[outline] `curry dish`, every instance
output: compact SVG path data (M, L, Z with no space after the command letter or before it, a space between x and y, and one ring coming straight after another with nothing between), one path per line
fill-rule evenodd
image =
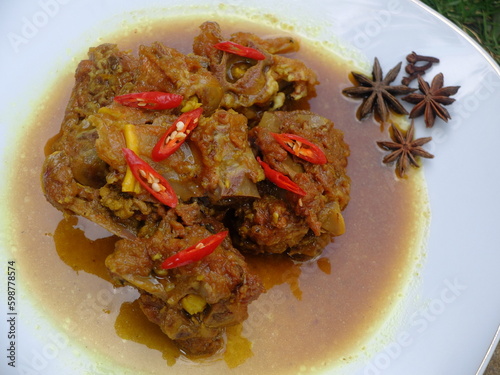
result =
M354 64L331 52L336 48L294 36L293 27L271 28L264 23L220 18L220 40L229 40L233 34L240 44L247 42L266 55L268 60L251 60L209 48L220 61L193 47L211 46L217 25L197 16L150 24L104 37L63 72L41 104L20 149L46 151L29 158L20 153L11 184L17 187L8 203L13 216L12 236L17 240L19 266L28 271L23 278L32 300L73 351L92 354L94 366L84 368L91 373L128 373L217 374L235 371L239 374L279 374L324 372L334 366L348 364L370 348L370 340L393 312L417 271L428 214L425 183L418 172L409 178L396 179L392 170L381 163L381 152L376 143L383 131L375 121L358 122L355 115L359 102L341 95L342 89L351 85L348 76ZM175 209L163 204L141 186L141 192L123 192L120 184L128 170L121 148L135 148L125 136L135 135L137 153L167 179L179 198ZM114 96L138 91L145 92L170 83L160 80L165 53L179 57L167 72L175 75L187 69L190 81L182 87L183 104L163 111L132 108L113 101ZM204 109L197 128L173 154L159 163L148 157L171 123L198 107ZM280 188L267 178L258 159L305 184L312 175L331 179L334 170L336 182L322 192L317 202ZM330 162L326 165L312 165L282 148L268 133L292 134L296 131L323 149ZM231 232L212 253L198 262L167 270L161 268L163 259L226 229ZM267 94L242 96L238 82L252 67L263 67L278 78ZM270 60L301 70L299 76L273 70ZM209 65L224 62L233 68L229 76L216 75ZM43 163L46 201L41 189L32 189ZM306 183L305 192L324 188ZM203 80L211 93L199 91ZM314 127L330 129L327 135ZM254 83L263 78L255 72ZM298 128L307 119L310 126ZM204 353L200 358L186 353Z
M140 46L137 57L109 43L90 49L88 58L79 64L75 77L76 83L67 107L60 134L44 164L42 182L47 201L63 212L82 216L100 225L122 239L116 243L115 252L106 258L106 265L117 283L134 285L140 292L139 304L143 313L186 353L198 355L214 354L222 347L225 328L242 322L248 316L247 306L264 291L261 280L250 271L240 251L256 253L286 253L297 260L317 257L333 237L345 231L341 212L348 204L350 182L345 170L349 149L332 121L310 111L295 109L294 103L313 95L317 79L315 73L300 61L281 54L298 50L298 44L291 36L264 40L253 34L240 32L232 34L229 41L247 52L242 56L213 47L219 43L227 43L217 22L204 22L193 42L193 53L186 55L159 42ZM176 260L168 267L169 260L193 254L208 246L215 236L223 242L211 246L212 252L187 262ZM166 100L178 100L174 108L154 108L165 95L159 93L168 93ZM170 143L176 147L159 156L157 148L169 148ZM263 58L248 57L248 51L259 51Z

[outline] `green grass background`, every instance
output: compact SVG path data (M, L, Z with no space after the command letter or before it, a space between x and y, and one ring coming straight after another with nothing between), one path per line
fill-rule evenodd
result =
M474 39L500 64L500 0L422 0L422 2L439 12L457 25Z

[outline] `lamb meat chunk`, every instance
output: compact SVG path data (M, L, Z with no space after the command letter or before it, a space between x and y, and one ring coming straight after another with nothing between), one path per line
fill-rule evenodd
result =
M179 349L186 353L193 355L207 355L215 353L221 348L223 342L220 329L207 327L203 322L200 323L194 318L188 314L180 313L173 309L169 308L169 305L161 299L149 294L142 293L138 301L141 309L149 320L161 327L163 332L174 332L174 339Z
M71 159L75 177L83 184L95 187L104 181L103 176L105 168L104 163L100 163L97 159L93 148L96 137L95 131L86 120L88 116L95 113L102 107L110 104L113 100L114 96L119 94L121 90L134 85L137 62L130 54L120 51L114 44L104 44L89 50L89 59L80 62L75 73L75 83L67 106L62 124L59 138L52 146L52 151L64 151ZM88 170L96 171L96 175L90 178L85 166L89 166ZM96 170L96 164L99 164L101 171Z
M121 114L117 108L113 109L113 98L117 95L135 90L139 63L138 59L129 53L121 51L113 44L104 44L97 47L89 49L88 58L80 62L75 73L75 83L65 113L58 139L52 144L42 170L42 185L46 198L57 208L67 213L80 215L96 222L111 232L120 236L129 237L136 235L140 224L137 220L118 218L102 203L102 193L108 197L104 201L109 201L110 192L114 189L109 184L116 184L117 171L111 169L108 163L99 156L96 144L100 135L91 119L101 111ZM152 123L154 119L166 112L144 111L137 116L126 116L131 123ZM131 206L144 208L144 203L134 197ZM113 204L123 206L124 196Z
M202 165L201 176L201 184L206 190L209 197L215 202L230 197L260 197L255 183L264 179L264 173L255 158L248 141L248 130L246 117L233 111L218 110L211 118L203 118L191 136L191 142L199 151Z
M88 59L81 61L76 69L75 78L75 83L66 110L66 120L68 116L78 119L83 119L92 114L96 113L99 109L112 103L114 97L129 89L133 89L137 76L137 70L138 64L137 59L128 52L119 50L115 44L103 44L96 47L89 48ZM74 130L73 123L68 123L66 127L63 120L62 132L69 132Z
M228 237L215 251L201 260L184 266L164 271L161 266L164 259L192 245L207 237L224 229L221 223L205 215L197 203L179 205L166 213L158 229L152 237L134 240L120 240L116 245L115 252L106 259L106 264L115 279L133 285L141 291L140 306L149 319L160 326L163 332L178 343L181 348L191 354L211 354L220 348L223 342L222 337L225 327L239 323L246 319L248 304L257 298L264 290L260 281L255 275L250 273L242 255L234 249Z
M152 149L161 137L178 117L168 114L157 117L151 124L145 122L148 117L141 119L140 115L145 112L135 108L127 108L119 105L107 107L105 112L90 116L89 120L97 130L99 137L95 145L98 156L109 165L114 176L119 175L117 183L121 185L127 166L122 149L127 146L124 133L125 126L129 126L129 131L134 133L137 143L136 153L169 181L178 195L184 200L188 200L192 197L201 197L204 193L199 184L198 176L201 172L201 165L197 151L193 149L187 141L179 149L168 158L160 162L156 162L151 159ZM142 195L142 199L148 200L147 195ZM130 124L135 125L130 128Z
M139 235L149 233L154 230L156 211L163 209L145 192L136 196L122 193L120 187L127 167L120 148L126 146L122 130L124 124L136 125L141 148L144 155L150 155L151 149L165 130L179 114L181 110L146 111L125 107L113 102L114 96L144 89L154 90L171 89L186 96L186 106L203 104L217 106L217 92L221 91L218 81L196 61L156 42L152 47L141 47L138 58L127 52L120 51L114 44L104 44L89 50L89 58L79 63L75 76L75 83L64 117L59 137L52 146L50 152L55 153L53 159L49 156L44 166L42 182L47 199L61 210L95 220L114 234ZM171 183L181 197L185 199L203 194L193 177L199 174L200 163L187 144L166 162L161 164L159 170ZM56 168L54 164L58 160L64 160L64 168ZM72 188L57 189L63 180ZM167 82L177 82L177 86L168 86ZM86 199L80 198L81 191L85 192Z
M80 183L74 172L75 158L71 159L65 154L65 162L71 170L62 176L54 175L61 171L53 168L45 171L43 181L47 198L52 202L65 202L63 210L87 217L96 209L101 213L99 223L112 232L117 233L115 226L126 227L129 232L141 237L149 235L154 232L160 218L158 212L164 209L144 188L140 193L122 193L122 184L127 168L122 149L127 146L124 134L124 127L128 126L138 139L136 153L167 179L182 200L187 201L192 198L208 196L215 202L231 197L259 197L256 183L264 178L263 172L254 157L248 141L248 131L245 117L232 111L219 110L210 117L201 119L200 124L193 132L191 138L168 158L160 162L154 162L151 158L151 151L160 137L177 117L166 113L157 117L149 125L150 117L140 109L124 107L118 104L111 104L85 119L95 134L92 150L98 160L106 165L103 186L92 187ZM77 185L93 198L83 201L72 196L61 197L61 194L77 194L78 189L65 189L60 191L52 186L59 186L59 178L72 182L68 186ZM63 207L58 203L55 207Z
M349 147L344 143L342 132L335 128L331 121L308 111L293 111L289 112L276 111L265 113L259 124L250 131L250 138L261 154L263 159L273 169L284 174L308 193L303 197L276 187L265 180L260 186L261 193L265 198L241 206L236 212L239 224L237 244L248 250L260 252L288 252L297 256L301 254L309 256L318 254L324 245L324 235L330 238L344 232L344 222L341 212L346 206L349 200L350 180L346 174L347 158L349 154ZM320 165L307 162L285 151L270 133L291 133L299 135L315 143L324 150L328 163ZM315 238L318 242L317 247L313 243Z
M254 253L283 253L288 251L291 247L296 246L309 231L309 229L303 218L293 213L286 201L269 194L251 202L246 202L236 209L235 216L239 219L236 225L238 235L235 239L235 243L238 247Z
M80 62L75 74L75 83L64 117L59 138L53 145L51 151L63 151L70 159L74 177L79 183L95 188L99 188L104 185L108 167L97 155L94 145L98 135L88 118L111 105L115 96L132 92L151 91L162 91L182 94L185 99L181 108L189 108L203 105L206 114L211 113L217 108L222 96L222 89L217 79L202 66L197 59L186 56L157 42L150 46L140 46L138 58L128 52L120 51L115 44L104 44L89 50L89 58ZM153 123L157 117L171 114L180 115L180 108L160 111L141 111L140 123ZM112 112L120 111L115 108Z
M209 60L209 71L219 80L224 92L221 104L222 108L231 108L241 111L245 108L254 106L267 109L277 109L283 107L287 101L300 99L312 94L315 86L318 82L315 73L300 61L274 54L280 52L298 49L298 43L288 38L278 38L274 40L265 41L250 33L235 33L229 40L236 42L245 46L255 48L264 53L266 58L259 61L223 52L213 47L213 45L226 40L223 36L219 25L215 22L205 22L200 26L201 32L194 40L193 49L194 53Z
M138 82L138 91L160 91L176 93L183 95L185 99L184 104L190 101L195 105L199 104L203 105L204 111L207 115L213 113L218 107L222 98L223 90L217 79L202 66L199 60L191 56L187 56L172 48L167 47L157 41L150 46L140 46L139 51L139 58L140 60Z
M305 174L310 176L306 179L316 184L323 194L338 202L341 210L345 208L349 202L350 180L346 173L347 159L350 153L349 147L344 141L342 131L334 127L333 121L309 111L298 110L286 112L282 111L266 112L258 126L250 131L250 136L262 153L263 159L274 169L280 171L294 180ZM270 134L270 132L281 133L289 133L299 135L309 140L322 148L328 160L328 164L312 164L288 153L282 148Z
M276 254L285 253L294 259L300 261L304 261L318 256L331 241L333 236L343 234L338 230L344 225L341 217L326 224L330 229L321 231L319 235L314 234L303 217L296 215L284 199L271 195L265 195L262 199L246 202L237 208L235 214L236 220L234 224L235 230L233 237L233 243L238 249L255 254L269 253ZM323 215L341 215L339 209L332 211L325 209ZM325 217L325 221L330 218Z
M151 124L136 124L134 131L138 139L137 154L169 181L178 195L185 201L195 197L209 196L214 202L230 197L259 197L256 183L264 179L263 171L255 159L248 141L248 130L246 117L233 111L217 110L211 117L200 117L199 124L188 139L177 151L161 162L156 162L151 159L151 151L160 137L174 121L167 116L159 117ZM142 110L128 108L110 116L108 112L89 116L89 120L97 130L99 137L96 143L97 154L114 170L124 176L127 166L121 149L126 146L123 131L124 126L131 123L128 113L135 113Z
M65 142L63 148L65 152L71 159L71 166L75 180L83 185L95 188L99 188L105 184L106 180L106 175L108 171L107 165L98 157L94 145L98 135L96 129L92 128L88 128L78 132L74 132L70 135L75 136L74 142ZM75 146L71 148L66 146L71 143Z
M116 220L110 211L100 204L99 190L91 187L80 184L75 178L71 166L71 158L63 151L56 151L47 157L44 163L42 178L42 185L44 193L48 201L55 207L64 213L80 215L96 223L116 235L123 238L133 238L136 234L136 227L132 222Z
M160 219L159 214L165 208L147 192L132 194L122 192L122 183L127 167L121 149L126 146L123 131L124 124L139 124L134 126L141 140L140 145L145 148L150 147L166 129L159 125L145 125L145 121L150 121L149 114L141 115L142 111L113 104L108 107L101 107L102 111L90 115L83 120L95 135L92 139L92 147L89 143L87 149L79 148L80 152L85 154L81 158L75 155L71 157L64 151L56 151L47 157L43 169L42 184L46 198L56 207L64 212L83 216L95 222L111 232L121 237L145 236L151 233ZM92 151L95 159L107 166L102 169L104 184L94 186L83 183L74 172L80 170L78 162L88 151ZM176 116L163 115L158 117L153 123L171 120ZM87 166L80 168L89 174L101 172ZM177 172L167 167L163 168L172 175L179 176ZM69 148L70 143L61 143L64 149ZM186 182L184 192L188 189L190 183ZM186 175L180 185L190 178ZM66 142L70 142L71 137L66 137ZM186 168L187 163L178 163ZM84 144L80 141L75 147Z

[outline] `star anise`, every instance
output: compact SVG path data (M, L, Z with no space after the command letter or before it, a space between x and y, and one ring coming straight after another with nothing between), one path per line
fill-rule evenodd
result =
M433 158L434 156L423 149L421 146L431 141L432 137L427 137L416 139L414 139L414 124L412 123L405 135L395 126L391 123L392 136L393 142L385 141L376 142L378 146L386 150L391 151L391 153L384 157L383 162L386 163L391 163L397 160L396 165L396 172L399 177L403 177L409 166L420 167L415 157Z
M401 62L388 72L385 78L383 78L383 73L377 58L375 56L372 73L372 79L361 73L351 72L354 78L359 84L359 86L350 87L343 90L343 94L353 97L357 97L364 98L363 102L359 108L357 114L358 119L362 119L372 112L376 110L379 115L381 120L385 122L388 117L390 109L399 114L409 114L402 105L394 96L399 95L408 94L416 90L403 85L391 86L390 83L393 82L399 73L402 64Z
M433 78L430 86L422 77L418 76L418 86L422 94L414 93L407 95L401 99L415 105L411 111L409 117L411 118L415 118L423 114L427 128L433 127L437 115L446 122L451 118L450 113L441 105L448 105L454 102L456 100L450 97L458 92L460 86L455 86L443 87L444 83L444 77L442 73L440 73Z

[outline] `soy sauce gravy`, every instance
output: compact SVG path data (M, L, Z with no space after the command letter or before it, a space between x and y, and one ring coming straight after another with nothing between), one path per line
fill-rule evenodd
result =
M372 120L356 121L355 114L359 101L346 99L341 93L341 88L352 85L347 78L353 66L301 39L301 51L292 57L300 59L317 72L320 83L315 97L310 100L311 110L334 121L336 127L342 129L351 150L348 173L352 180L350 203L344 213L347 231L327 247L320 258L303 264L296 264L284 256L247 257L251 268L261 276L268 291L250 305L248 321L228 329L226 351L207 359L186 358L164 334L144 317L135 301L139 294L131 287L113 288L104 263L106 256L112 252L116 239L89 221L75 217L65 217L46 201L38 184L40 171L44 158L43 150L47 140L58 132L67 100L73 84L73 73L77 62L63 76L46 101L46 111L36 115L30 130L32 136L24 138L21 150L39 150L34 158L21 158L12 182L17 187L11 198L16 223L13 234L17 239L17 259L33 299L43 314L51 317L55 325L73 342L95 355L96 366L107 373L125 373L214 374L228 373L249 374L311 373L354 360L396 305L405 287L414 274L421 255L421 244L428 216L426 188L422 175L412 170L408 179L396 180L393 169L382 164L383 153L374 142L387 139L387 130ZM115 42L122 50L158 40L185 53L190 52L192 41L203 18L156 25L147 31L132 30L126 38L117 34L101 42ZM235 31L251 31L263 37L285 34L281 31L249 23L218 20L226 37Z

